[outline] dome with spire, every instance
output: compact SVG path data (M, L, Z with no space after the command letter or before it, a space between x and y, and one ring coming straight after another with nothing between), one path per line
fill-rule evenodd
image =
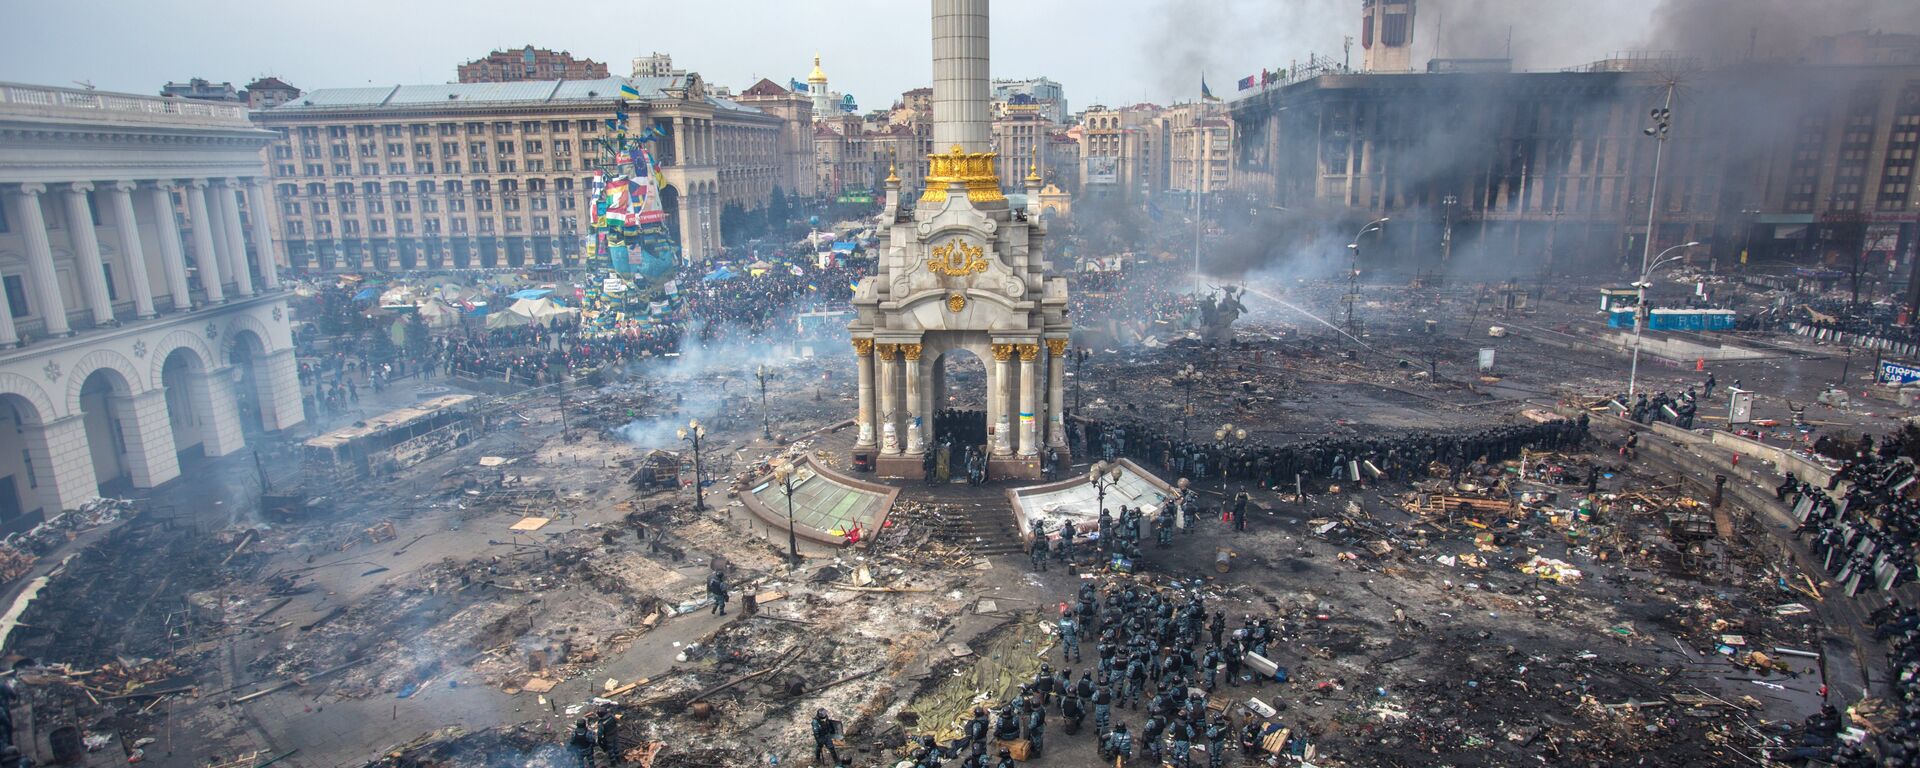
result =
M821 58L817 53L813 58L814 64L813 68L807 79L808 84L825 84L828 80L820 65Z

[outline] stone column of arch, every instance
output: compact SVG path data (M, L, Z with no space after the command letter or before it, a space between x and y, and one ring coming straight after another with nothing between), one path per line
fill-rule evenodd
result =
M180 472L164 389L155 388L137 395L111 395L112 411L119 416L123 441L125 445L128 477L135 488L152 488L178 477Z
M1046 414L1048 429L1047 445L1055 447L1064 447L1066 443L1066 432L1064 426L1064 372L1068 340L1063 338L1046 339L1047 354L1047 405Z
M39 486L38 497L49 516L55 512L74 509L99 495L83 417L76 415L22 426L23 442L34 467Z
M871 448L875 446L875 362L873 357L874 345L871 339L856 339L851 340L856 353L858 369L858 432L856 448Z
M896 359L899 344L884 343L874 345L879 365L880 425L882 455L899 455L901 451L901 439L898 428L898 409L895 378Z
M997 416L994 430L992 454L996 456L1010 456L1013 451L1011 439L1012 422L1008 413L1013 373L1011 359L1016 350L1016 344L995 344L991 347L994 360L994 376L990 384L990 396L994 404L991 409Z
M1020 360L1020 411L1019 456L1030 457L1038 455L1039 443L1037 426L1038 386L1037 362L1040 346L1036 343L1018 345Z
M266 384L259 398L263 428L272 431L286 430L304 423L305 416L296 357L293 349L289 348L267 354L264 360L255 359L254 376Z
M925 443L921 391L922 347L920 343L899 345L905 359L906 445L905 452L910 455L924 455Z

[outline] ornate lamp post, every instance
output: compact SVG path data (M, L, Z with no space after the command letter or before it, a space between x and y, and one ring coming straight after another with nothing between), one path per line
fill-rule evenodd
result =
M699 423L697 419L692 419L687 427L678 429L676 433L680 439L691 443L694 453L694 483L696 491L696 500L695 511L704 511L706 508L704 504L701 465L701 441L707 432Z
M793 502L793 482L794 468L792 463L786 463L775 469L774 473L776 481L782 485L786 498L790 555L789 566L789 572L799 564L800 558L797 549L797 538L795 532L795 520Z
M759 383L763 415L763 439L772 440L767 399L767 383L770 376L770 372L766 365L762 364L756 368L756 377Z
M1098 511L1104 513L1104 495L1107 489L1114 486L1121 479L1122 471L1119 464L1102 460L1095 463L1089 470L1088 481L1096 490Z
M1235 443L1244 443L1250 435L1245 428L1238 428L1231 423L1225 423L1215 431L1214 436L1217 444L1222 450L1223 455L1221 464L1218 468L1223 490L1228 486L1228 467L1225 456L1225 449Z
M1626 395L1630 398L1636 393L1637 377L1637 364L1640 351L1642 330L1648 319L1647 290L1651 285L1651 275L1661 267L1682 257L1667 257L1668 253L1701 245L1697 240L1668 248L1644 266L1639 279L1633 284L1637 289L1637 302L1634 313L1634 338L1630 370L1629 389Z
M1188 435L1188 424L1193 412L1191 402L1191 391L1194 384L1200 379L1200 375L1193 365L1187 364L1183 369L1175 373L1173 377L1174 382L1183 388L1184 396L1184 403L1182 413L1182 440L1185 441Z

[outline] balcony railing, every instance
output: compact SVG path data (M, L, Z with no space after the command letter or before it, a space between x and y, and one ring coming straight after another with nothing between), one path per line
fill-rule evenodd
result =
M249 125L246 106L177 98L168 98L12 83L0 83L0 112L22 112L40 110L87 110L105 113L152 116L162 118L184 118L191 121Z

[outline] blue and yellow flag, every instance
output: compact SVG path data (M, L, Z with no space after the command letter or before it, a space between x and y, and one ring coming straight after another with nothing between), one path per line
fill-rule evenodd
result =
M620 87L620 94L623 99L638 101L640 97L639 91L631 83L622 83Z

